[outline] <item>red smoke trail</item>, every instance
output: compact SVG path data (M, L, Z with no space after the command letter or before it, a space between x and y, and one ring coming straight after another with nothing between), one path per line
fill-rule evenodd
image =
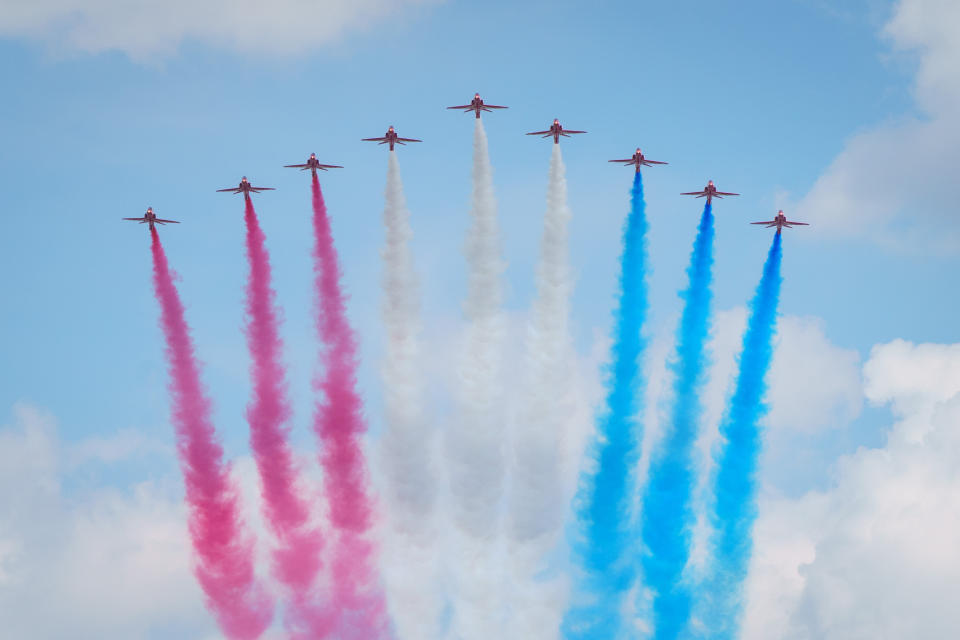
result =
M231 479L210 417L211 405L204 392L182 304L157 232L151 227L155 293L161 308L161 324L165 337L173 407L172 414L185 483L186 497L190 508L189 529L196 558L195 572L222 631L231 640L252 640L259 637L269 625L272 617L272 603L254 576L252 541L240 520L237 489Z
M338 638L345 640L375 640L389 636L385 601L375 569L375 548L369 537L373 516L366 466L360 440L365 430L361 401L356 390L356 341L346 317L344 297L340 287L340 271L329 222L318 179L314 174L312 185L315 236L314 265L318 310L317 328L321 337L323 373L315 383L323 397L316 409L315 429L322 443L321 459L329 501L331 522L337 530L337 545L332 557L333 608L341 614Z
M288 611L288 626L303 631L309 630L314 637L324 637L330 630L325 617L310 607L309 592L320 569L322 540L319 530L310 521L310 509L302 494L302 487L298 486L298 472L288 441L290 410L285 372L281 359L283 345L278 333L278 320L275 310L268 250L251 198L245 197L246 247L250 265L246 305L247 317L246 334L252 361L253 398L247 409L247 417L251 431L251 442L262 485L266 521L277 538L278 545L273 554L273 569L278 580L287 588L294 599Z

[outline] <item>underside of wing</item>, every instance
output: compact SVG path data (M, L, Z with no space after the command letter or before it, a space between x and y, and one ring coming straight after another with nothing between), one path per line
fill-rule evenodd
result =
M550 135L553 133L550 131L535 131L537 132L532 132L525 134L528 135Z
M360 141L363 141L385 142L388 140L384 137L377 137L373 138L365 138Z
M402 138L398 138L395 140L405 142L422 142L422 140L418 139Z
M178 224L180 222L178 221L171 220L165 219L155 219L155 222L162 223L174 223Z
M240 190L236 188L229 188L225 189L221 189L215 190L218 192L232 192L239 193Z
M608 160L608 162L628 163L632 163L634 161L631 159L614 159L612 160Z
M473 109L472 105L461 105L457 106L452 106L446 108L448 109Z
M786 224L793 225L798 225L805 226L809 226L809 223L795 222L791 221Z
M752 222L749 224L760 225L768 225L768 226L777 224L776 223L776 221L761 221L757 222Z
M145 219L141 217L134 218L128 217L124 217L126 218L122 218L122 220L131 221L136 221L143 222Z
M715 196L716 195L729 196L736 196L740 195L739 193L727 192L716 192Z
M582 134L587 133L586 131L574 130L568 130L564 129L564 133L567 134Z
M502 106L485 104L484 106L485 108L494 109L503 109L510 108L506 106Z

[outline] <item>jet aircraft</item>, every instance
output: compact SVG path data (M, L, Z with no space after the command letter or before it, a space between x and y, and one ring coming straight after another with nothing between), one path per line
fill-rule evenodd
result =
M778 213L773 220L769 221L752 222L751 224L760 225L764 225L768 228L777 227L776 235L780 235L782 228L791 228L795 225L809 226L809 223L790 221L789 222L781 209Z
M721 192L717 190L712 180L710 180L704 190L696 192L685 192L680 195L691 195L698 198L703 197L707 197L707 204L710 204L713 197L720 198L724 196L738 196L738 193L726 192Z
M540 135L545 138L553 136L555 145L559 143L559 137L564 136L568 136L571 134L581 134L587 131L567 130L562 127L556 118L548 130L527 133L526 135Z
M617 159L607 161L612 162L624 163L625 166L636 165L636 173L639 173L641 166L666 165L666 162L655 161L646 159L642 153L640 148L637 148L636 151L630 159Z
M380 145L389 143L389 150L393 152L395 143L403 145L408 142L422 142L422 140L416 139L398 137L393 126L390 126L386 132L385 136L376 138L366 138L361 140L378 142Z
M476 93L470 104L447 107L447 109L460 109L467 113L471 111L474 111L476 115L476 119L480 119L481 111L491 111L494 109L505 109L509 107L503 106L491 105L485 104L478 92Z
M318 169L325 171L331 168L343 168L342 166L336 165L321 164L317 159L315 153L311 153L306 163L302 164L284 165L285 168L297 168L303 170L311 169L313 175L316 175Z
M246 177L247 176L243 176L241 181L237 187L222 189L218 189L217 192L230 192L236 194L243 193L245 197L249 198L250 193L258 193L265 190L275 190L275 188L257 187L252 186Z
M154 224L180 223L177 221L158 218L153 212L152 207L148 207L144 216L136 218L122 218L123 220L132 221L136 221L142 224L144 223L148 223L151 230L155 228Z

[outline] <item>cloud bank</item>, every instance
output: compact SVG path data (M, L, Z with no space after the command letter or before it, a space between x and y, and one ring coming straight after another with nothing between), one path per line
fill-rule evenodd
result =
M874 348L864 368L866 398L873 403L890 406L896 418L883 448L862 449L838 462L834 486L829 491L810 493L795 501L769 496L761 503L761 516L756 529L756 549L749 588L745 640L776 637L797 640L809 638L854 640L861 639L944 638L954 636L960 617L952 596L960 575L960 549L956 537L960 527L960 345L916 345L900 340Z

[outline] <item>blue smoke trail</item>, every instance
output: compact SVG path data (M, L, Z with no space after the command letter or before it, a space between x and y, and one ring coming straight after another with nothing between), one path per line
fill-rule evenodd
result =
M599 421L595 440L591 447L590 468L584 470L576 501L578 537L573 547L580 570L574 593L574 603L564 618L563 631L566 638L580 640L615 640L623 634L623 601L635 581L633 506L636 468L639 456L640 427L636 420L642 383L640 359L645 346L641 331L647 313L646 254L647 223L641 173L636 172L631 193L631 210L624 226L618 307L615 312L615 332L607 383L606 408Z
M756 516L756 471L760 445L760 421L769 409L762 399L766 390L765 379L771 363L777 311L782 278L780 273L782 254L781 235L777 233L767 256L762 277L750 306L751 310L740 356L740 366L734 393L730 400L720 431L723 445L718 456L715 483L715 503L711 517L715 533L704 601L709 604L703 623L713 630L709 638L732 640L738 632L742 610L742 591L752 550L752 529Z
M706 351L711 293L714 231L712 209L708 202L702 214L688 269L689 286L681 295L685 302L677 335L676 358L671 364L674 375L672 411L660 448L652 458L643 504L642 538L645 548L641 557L646 585L653 591L653 616L655 640L676 639L686 626L691 613L692 595L681 577L689 557L691 530L694 520L691 499L694 482L693 449L702 408L699 396L706 368Z

